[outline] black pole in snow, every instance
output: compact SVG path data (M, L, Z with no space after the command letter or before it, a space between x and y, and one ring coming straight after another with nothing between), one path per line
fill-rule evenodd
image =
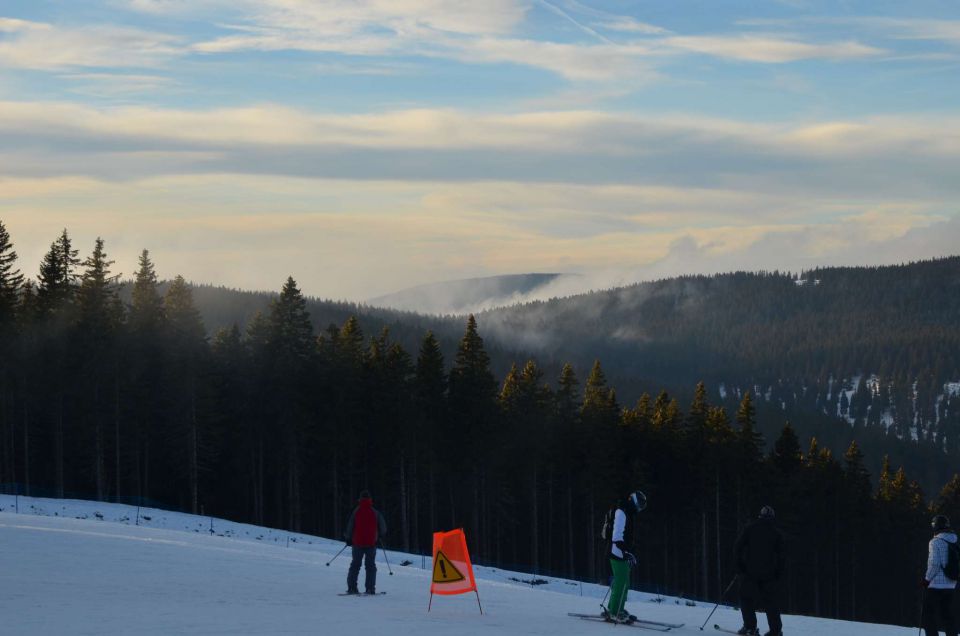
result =
M705 626L719 606L720 603L733 586L739 577L739 574L732 579L730 583L727 587L722 593L717 603L710 613L707 618L699 629L703 631Z
M332 562L338 557L339 557L342 552L349 546L345 545L344 546L329 562L325 563L327 564L325 565L329 567Z
M378 542L380 545L380 547L383 552L385 561L387 565L389 574L390 576L394 575L390 567L389 560L388 560L386 551L381 541L378 538Z

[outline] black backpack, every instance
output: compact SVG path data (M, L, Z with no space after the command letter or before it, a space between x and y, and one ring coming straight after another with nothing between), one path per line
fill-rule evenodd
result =
M607 544L611 543L613 530L615 512L617 507L611 507L605 514L600 533L600 538Z
M946 564L942 568L944 575L949 579L955 581L960 577L960 545L956 542L952 543L942 539L946 543L948 555Z

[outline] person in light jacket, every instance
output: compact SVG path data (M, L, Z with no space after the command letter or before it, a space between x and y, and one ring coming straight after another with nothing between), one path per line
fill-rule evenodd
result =
M938 636L941 627L947 636L957 636L957 629L952 609L953 596L957 581L948 577L944 571L947 566L950 549L957 549L958 536L951 528L949 519L944 515L936 515L930 523L935 536L929 541L927 568L922 584L926 587L923 606L923 626L926 636Z

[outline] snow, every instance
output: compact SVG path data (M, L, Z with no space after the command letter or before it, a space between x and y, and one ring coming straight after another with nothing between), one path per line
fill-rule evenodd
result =
M432 611L428 614L429 570L420 568L420 557L390 551L391 577L379 552L378 588L388 594L373 598L336 596L344 590L348 560L344 555L325 566L343 546L342 542L184 514L142 508L139 527L136 507L84 501L19 498L0 496L0 545L4 546L4 566L0 571L0 609L5 634L198 634L262 635L267 634L419 634L445 636L509 634L571 636L605 631L610 627L565 616L567 612L596 613L605 587L480 567L475 568L484 614L479 613L475 596L434 597ZM631 592L627 608L645 619L686 623L672 633L697 635L713 604L686 605L678 600ZM913 629L791 616L784 617L785 633L795 636L829 633L837 636L908 635ZM722 606L709 622L736 628L741 624L738 611ZM511 580L545 578L548 583L533 586Z

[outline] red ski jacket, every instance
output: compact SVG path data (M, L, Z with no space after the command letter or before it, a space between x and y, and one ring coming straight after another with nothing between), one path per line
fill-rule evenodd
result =
M385 522L382 515L372 506L372 499L368 498L359 499L359 506L354 510L348 523L346 535L354 547L376 547L379 539L386 531Z

